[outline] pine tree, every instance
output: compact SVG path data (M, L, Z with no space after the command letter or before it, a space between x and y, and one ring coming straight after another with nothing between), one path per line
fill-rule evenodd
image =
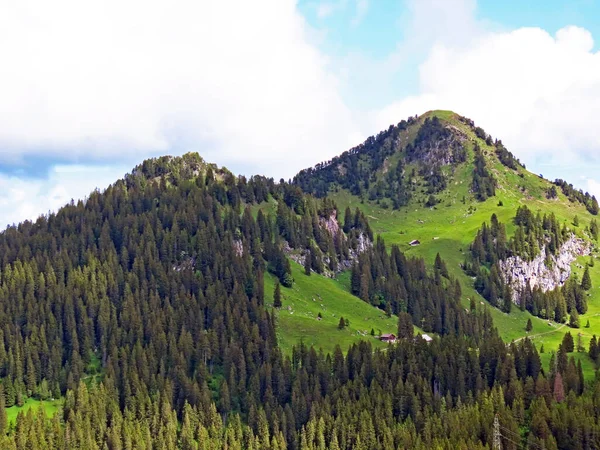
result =
M590 341L588 354L592 361L597 362L599 353L600 353L600 349L599 349L596 335L593 335Z
M562 376L560 372L557 372L555 376L554 386L553 391L554 398L558 403L562 402L565 398L565 394L563 381Z
M281 287L279 281L275 281L274 294L273 296L274 300L273 305L275 308L279 308L282 306L281 291Z
M6 431L7 423L7 415L5 407L5 398L3 384L0 383L0 437L3 436Z
M579 328L580 326L579 313L578 315L577 309L573 308L571 312L569 322L569 326L572 328Z
M592 219L590 226L590 232L593 238L596 240L598 239L599 229L596 219Z
M352 267L351 272L351 290L352 294L357 295L360 293L361 276L360 275L360 268L359 264L355 262Z
M509 313L511 312L512 304L512 293L509 284L506 284L504 288L503 297L503 304L502 309L505 313Z
M311 275L312 257L312 252L307 250L304 263L304 271L305 275L309 276Z
M343 232L348 233L353 226L354 222L354 218L350 208L348 205L345 210L344 219Z
M532 329L532 323L530 318L528 318L527 323L525 329L525 331L529 333Z
M340 317L340 319L338 325L338 329L342 330L346 327L346 323L343 317Z
M440 254L438 253L437 253L434 264L434 268L439 271L442 276L446 278L449 276L446 264L445 263L441 258Z
M585 383L583 371L581 362L580 358L577 363L578 384L578 390L577 394L579 395L583 394L584 387Z
M584 348L582 338L582 334L580 333L578 333L577 338L577 352L583 352L584 350Z
M562 342L562 348L566 353L570 353L574 351L574 341L572 336L570 332L566 332L564 336Z
M412 317L408 313L404 312L400 312L398 315L398 338L403 339L412 339L414 336L414 329L412 321Z
M589 291L591 289L592 285L591 279L588 266L586 266L582 279L581 284L581 288L585 290L585 291Z

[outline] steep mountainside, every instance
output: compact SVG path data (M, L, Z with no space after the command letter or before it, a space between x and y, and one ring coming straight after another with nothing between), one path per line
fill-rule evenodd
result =
M594 331L600 329L600 291L593 288L600 264L595 265L598 205L595 199L561 181L554 184L528 172L503 145L462 116L437 111L403 121L331 161L301 172L291 183L235 175L193 154L147 160L105 190L33 222L25 222L0 233L0 448L13 450L62 449L233 449L354 450L492 448L494 419L500 420L504 448L600 448L600 383L592 381L600 350ZM516 289L517 283L539 280L547 289ZM590 323L576 338L564 333L567 319L573 328Z
M581 265L583 256L596 251L598 202L591 195L577 190L563 180L549 181L528 171L500 140L493 138L471 120L447 111L432 111L421 116L402 121L336 158L300 172L292 181L309 193L334 199L340 207L360 208L369 219L372 229L389 243L396 244L407 253L423 256L432 264L438 252L447 263L449 273L462 282L464 306L490 301L493 305L492 314L501 334L508 339L524 336L525 322L531 318L535 331L550 331L547 325L529 314L555 318L530 305L545 303L520 300L538 287L545 292L563 288L572 271L571 264ZM489 223L491 218L504 224L502 236L492 236L487 244L491 250L489 258L478 261L471 251L484 222ZM536 233L528 239L527 225L517 218L519 207L528 206L533 218L541 213ZM564 291L566 309L555 316L559 322L568 321L571 311L569 295L579 298L580 294L568 294ZM588 313L581 321L594 320ZM584 339L589 340L591 333L585 330ZM499 280L495 285L486 279ZM514 301L518 308L510 308ZM511 311L509 316L500 311ZM555 228L548 227L550 220Z

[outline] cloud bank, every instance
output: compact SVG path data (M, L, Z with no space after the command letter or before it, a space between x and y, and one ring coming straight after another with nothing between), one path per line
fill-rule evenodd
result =
M60 165L52 168L46 179L34 179L8 175L0 175L0 231L7 225L15 224L25 220L34 220L41 215L58 209L72 200L82 199L97 188L105 188L129 171L127 167L104 166Z
M21 2L2 2L0 17L0 50L3 66L0 76L0 160L6 165L39 154L69 159L110 161L145 157L149 155L194 150L219 163L245 165L272 175L292 175L295 169L342 151L359 137L352 115L337 92L337 81L328 69L328 59L309 43L311 31L297 11L294 0L263 0L256 2L237 0L206 1L178 0L167 2L150 0L116 1L59 0L55 2L25 0Z

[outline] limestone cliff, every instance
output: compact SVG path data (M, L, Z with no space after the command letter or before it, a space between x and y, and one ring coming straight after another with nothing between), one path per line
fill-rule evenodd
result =
M329 263L329 255L323 255L323 261L325 266L323 275L333 278L340 272L351 268L355 260L357 260L359 255L371 247L373 243L366 234L361 232L356 238L354 245L349 248L349 258L338 262L335 274L326 268ZM329 217L319 217L319 225L321 229L326 231L335 239L340 232L341 237L345 242L348 238L341 229L337 220L337 211L333 210ZM305 250L299 251L290 247L285 241L283 250L292 260L304 266L306 254Z
M520 294L525 288L528 283L532 289L539 287L544 292L551 290L563 285L571 274L571 263L579 256L590 254L590 245L582 239L571 236L561 247L556 255L550 255L551 264L546 266L546 252L545 247L539 256L531 261L526 261L517 255L499 262L500 275L506 283L510 284L513 292L513 302L519 304Z

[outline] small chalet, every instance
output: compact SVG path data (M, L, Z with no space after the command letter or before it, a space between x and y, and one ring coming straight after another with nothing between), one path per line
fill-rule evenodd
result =
M424 340L429 343L430 342L432 342L433 338L426 334L422 334L421 336L423 340Z
M420 241L418 240L414 240L409 243L410 246L416 246L420 245Z
M382 342L391 343L395 343L396 341L396 336L393 334L383 334L379 337Z

